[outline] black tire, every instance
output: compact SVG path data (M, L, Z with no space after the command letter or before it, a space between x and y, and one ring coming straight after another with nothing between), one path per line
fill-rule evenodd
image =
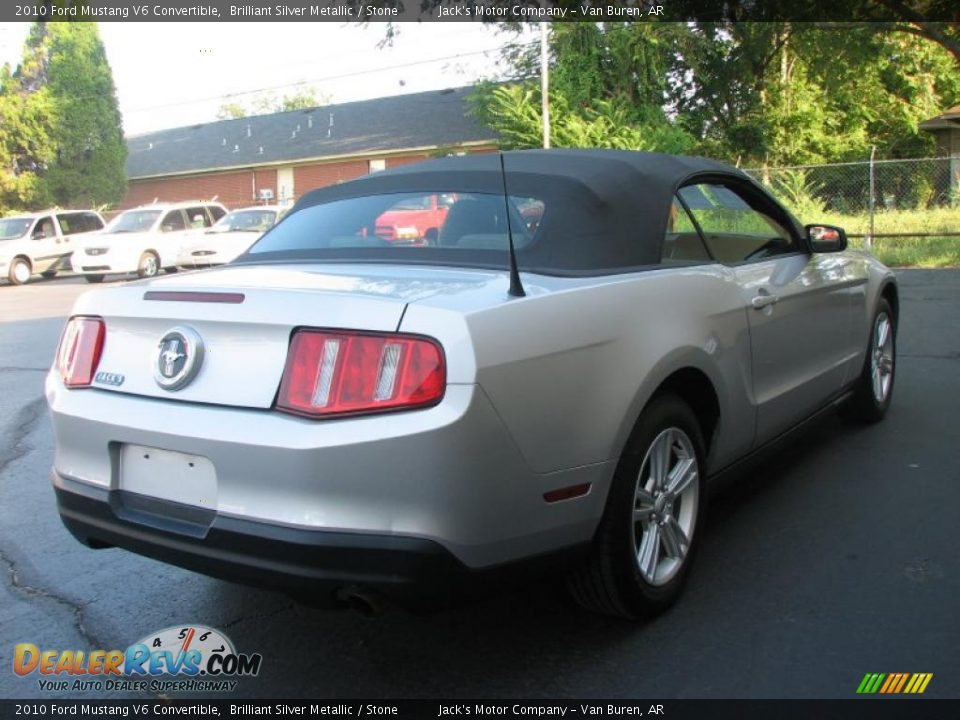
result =
M173 266L174 267L169 267L164 269L167 274L174 274L179 272L179 267Z
M50 269L41 273L43 278L50 279L55 277L58 273L58 269Z
M701 428L692 410L675 395L665 394L654 397L640 416L617 467L604 513L587 556L568 576L568 586L575 601L591 611L633 619L652 617L666 610L678 597L689 573L702 532L705 503L705 456ZM690 493L675 499L664 493L656 498L656 511L645 521L636 520L639 484L651 484L653 471L647 462L659 440L667 443L669 461L691 455L697 463L692 467L696 474L689 482ZM666 553L666 539L656 539L651 545L663 556L654 561L655 576L663 562L665 571L661 581L650 582L641 571L638 556L642 554L644 541L642 531L655 525L662 529L667 522L658 522L672 515L689 524L687 550L678 560ZM686 439L686 451L679 454L680 434Z
M85 274L84 276L85 280L89 283L99 283L103 282L105 278L105 274Z
M11 285L22 285L29 281L31 270L29 262L21 257L15 257L10 263L8 271L8 279ZM20 268L26 268L26 276L20 275Z
M882 297L876 307L870 327L867 350L863 367L854 387L853 397L842 410L842 414L847 419L864 422L877 422L883 419L890 405L892 397L896 372L896 321L889 302ZM880 398L874 388L874 371L878 366L889 367L889 383L884 385L885 391ZM877 354L880 337L879 328L885 319L888 324L889 344L880 355ZM885 380L887 373L881 373L881 383Z
M158 256L153 251L147 251L142 254L138 263L137 274L139 278L151 278L156 276L160 269L160 264Z

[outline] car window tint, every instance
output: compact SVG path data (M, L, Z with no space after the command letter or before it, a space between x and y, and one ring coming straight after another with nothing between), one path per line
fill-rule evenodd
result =
M710 254L721 262L731 264L747 261L760 260L781 254L795 252L798 248L796 242L786 228L774 218L774 208L766 209L759 207L757 201L752 201L736 188L715 184L704 183L681 188L679 194L701 228Z
M166 232L177 231L186 229L186 225L184 219L183 214L181 210L174 210L167 213L161 224L161 231Z
M291 215L275 227L250 249L250 254L299 250L375 250L411 256L420 249L432 248L434 253L442 251L445 257L461 250L488 251L505 252L508 246L507 206L502 195L475 193L400 193L344 199L306 208ZM529 227L535 226L544 211L543 203L530 198L510 196L510 226L516 248L528 245L535 234Z
M212 225L210 218L205 211L205 207L200 206L187 208L185 211L189 224L189 228L203 228L210 227Z
M102 229L103 225L99 218L96 214L88 212L75 212L73 213L62 213L57 215L57 219L60 225L62 233L66 235L86 233Z
M215 223L223 217L227 213L224 209L218 206L214 205L208 207L208 211L212 217L212 221Z
M104 228L104 223L100 216L95 213L83 213L86 223L86 230L91 232L100 230Z
M711 258L696 227L686 210L679 201L675 198L670 207L666 232L661 257L661 264L684 264L692 262L710 262Z

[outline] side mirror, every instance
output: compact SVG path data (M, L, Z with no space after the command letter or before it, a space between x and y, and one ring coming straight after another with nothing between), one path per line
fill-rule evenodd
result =
M845 232L841 227L826 225L806 225L805 230L813 252L820 253L828 253L844 251L847 247L847 237Z

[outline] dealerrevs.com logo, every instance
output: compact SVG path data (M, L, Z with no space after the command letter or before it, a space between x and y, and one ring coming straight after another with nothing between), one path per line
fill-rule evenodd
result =
M123 650L71 650L41 649L33 643L21 643L15 646L13 667L14 673L22 677L36 676L40 692L80 691L187 692L232 692L237 688L239 677L252 677L259 674L263 655L238 653L229 637L215 629L198 625L170 627L147 636Z

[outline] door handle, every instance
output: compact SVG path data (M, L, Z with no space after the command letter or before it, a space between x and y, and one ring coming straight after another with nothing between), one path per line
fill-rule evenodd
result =
M780 297L771 294L764 290L760 290L759 294L751 299L751 304L754 309L760 310L769 306L771 306L777 303Z

